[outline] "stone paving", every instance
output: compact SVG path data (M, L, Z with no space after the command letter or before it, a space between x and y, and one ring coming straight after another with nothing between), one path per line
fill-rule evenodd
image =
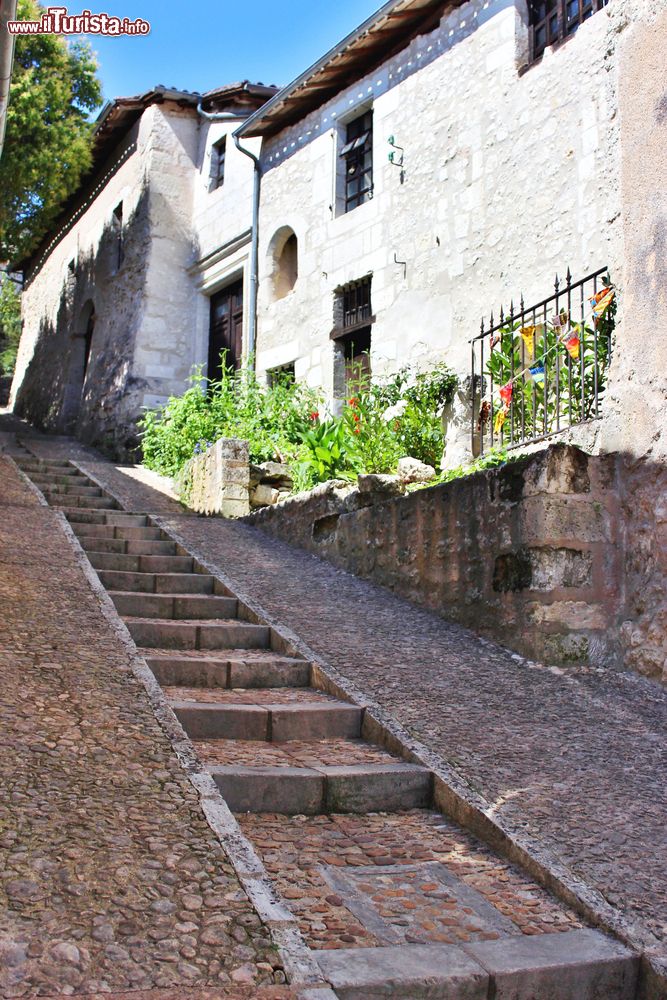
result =
M649 946L667 945L667 744L667 690L635 675L583 670L564 671L531 664L365 581L359 580L306 553L270 538L255 528L223 519L162 518L193 552L224 573L239 593L255 600L272 620L282 623L432 750L487 802L493 816L552 855L635 924L634 935Z
M312 741L293 740L277 744L267 743L263 741L220 739L216 740L195 740L194 744L202 760L209 764L223 765L228 764L268 766L288 766L309 767L381 763L394 763L395 758L381 748L359 740L327 739Z
M345 948L404 943L456 943L500 938L503 933L532 935L571 930L583 926L575 915L511 865L500 860L471 836L437 813L418 809L396 814L339 815L289 818L268 814L240 817L241 827L257 847L270 874L298 917L305 938L313 948ZM492 905L496 913L483 913L473 899L458 899L456 889L443 883L437 873L442 866ZM507 918L509 926L497 918L499 914Z
M197 797L150 708L145 692L131 674L126 654L108 624L52 511L40 505L8 460L0 457L0 854L0 996L5 997L94 994L176 987L182 987L271 985L283 976L277 953L202 812Z
M340 801L348 812L344 815L329 814L313 816L290 816L283 813L302 811L301 809L284 809L279 796L269 794L269 799L276 802L268 806L268 800L262 799L263 808L280 809L284 815L256 814L259 802L241 791L236 808L253 810L252 814L239 817L246 833L258 848L261 855L279 893L291 903L307 942L316 949L315 954L339 956L337 971L331 970L332 982L340 979L340 973L348 981L353 981L357 973L363 978L367 973L359 966L357 972L353 971L358 965L359 948L369 956L363 959L363 969L369 969L368 962L379 962L378 969L381 981L385 976L384 949L390 949L385 953L394 955L393 961L397 962L395 974L406 977L406 988L409 977L415 973L401 972L402 960L399 956L401 949L418 949L425 943L445 949L452 960L454 952L462 958L466 949L472 949L471 954L477 955L483 966L485 961L492 961L488 947L502 944L505 939L517 942L517 938L529 942L537 939L539 953L559 955L566 959L567 947L564 952L558 944L555 951L551 945L546 945L547 941L562 938L558 931L571 932L570 937L566 934L562 939L566 941L575 939L577 934L590 935L590 931L579 930L583 925L575 914L543 890L530 878L488 850L458 826L438 814L422 808L408 812L380 812L362 813L369 808L368 800L355 800L354 794L345 801L345 794ZM197 910L207 906L207 897L204 890L209 888L208 899L216 890L216 882L211 890L211 885L198 888L191 886L179 902L184 911L176 913L177 924L175 929L166 932L175 938L175 930L185 928L191 931L191 952L187 955L181 954L176 969L177 977L170 981L160 980L123 984L110 986L107 981L80 982L74 987L68 982L63 985L59 983L58 995L70 993L83 994L86 989L108 994L108 990L114 990L118 996L122 992L122 988L143 989L147 1000L171 1000L167 987L176 983L180 983L178 996L190 997L194 1000L202 1000L210 994L210 1000L219 996L242 997L246 996L268 997L299 996L280 986L270 984L284 982L285 977L276 951L271 949L267 933L256 914L252 913L252 920L243 920L235 911L227 915L233 926L223 928L228 932L224 942L218 940L218 960L223 956L226 960L229 944L235 960L245 959L237 969L238 960L222 961L223 969L213 968L214 976L210 977L207 961L206 946L211 942L205 931L198 937L187 921L196 922ZM256 677L254 682L257 686L251 691L236 688L233 692L226 692L221 686L224 682L231 686L231 660L242 651L225 649L217 668L207 667L203 671L198 665L193 673L192 667L187 668L182 664L180 651L167 654L172 661L171 670L175 677L178 673L183 678L180 683L187 686L177 686L180 681L170 681L165 692L171 698L174 709L192 738L192 729L210 732L212 722L220 735L219 727L232 725L238 729L238 723L252 717L246 713L264 712L269 707L269 718L278 719L278 712L297 712L307 727L311 725L307 720L315 718L311 714L317 710L327 714L327 726L334 726L330 731L332 737L337 725L335 713L345 710L348 714L345 718L350 718L349 713L360 711L338 702L338 707L325 704L308 707L308 703L317 700L312 689L282 689L278 698L273 691L264 691L257 683L265 668L258 663L253 667L251 663L247 664L248 677L255 671ZM353 732L347 732L347 739L317 739L313 729L308 738L296 740L287 737L287 741L277 744L265 741L278 738L275 720L272 737L271 721L265 740L246 740L242 730L235 731L235 739L195 739L194 744L206 766L211 767L211 773L215 775L216 782L226 795L230 771L241 776L242 771L256 772L253 783L267 765L280 772L281 768L292 774L301 769L301 773L310 768L331 766L332 781L356 781L362 772L369 775L377 767L377 774L384 769L377 764L392 762L389 768L385 768L384 774L396 774L397 759L380 748L353 738ZM220 606L216 613L222 613L224 601L212 595L209 588L209 598L186 598L173 601L169 598L149 596L140 597L141 593L148 595L159 586L157 573L172 572L182 576L174 576L172 583L178 583L177 592L181 596L190 593L195 580L211 580L211 577L191 577L188 584L181 574L197 571L191 559L182 557L171 541L157 542L150 541L141 543L150 546L157 544L165 547L163 551L171 553L162 561L171 562L172 570L143 567L131 585L132 594L114 593L118 577L122 575L124 583L126 574L108 574L114 579L108 583L111 598L124 616L131 633L135 635L135 626L139 623L139 632L146 629L138 615L154 605L156 609L167 601L171 609L164 608L166 621L159 622L145 618L150 634L145 638L160 638L160 643L154 643L164 656L172 643L170 629L184 627L171 620L174 614L187 620L185 629L202 622L213 621L218 630L214 645L216 658L221 647L229 647L231 635L240 636L238 625L234 627L232 619L190 618L190 614L198 613L202 601L211 609L216 609L216 600ZM116 512L107 510L114 505L102 498L79 476L75 487L72 491L54 493L50 502L70 509L66 515L73 523L74 530L83 538L90 529L86 526L91 520L98 524L108 524L108 527L95 532L101 539L116 531L111 525L120 523ZM208 564L212 563L210 546L203 553L197 543L179 536L185 534L185 526L192 527L197 535L196 519L191 517L164 518L164 511L159 523L169 531L168 535L153 534L156 529L144 518L122 514L123 524L143 525L136 536L145 539L169 538L169 533L185 545L187 550L203 557ZM227 576L233 592L251 600L258 601L255 592L238 583L233 574L237 569L238 552L234 548L235 543L245 544L250 552L250 565L257 569L254 559L253 544L257 542L256 533L246 536L246 529L238 525L225 524L224 528L233 528L244 536L237 535L236 539L229 535L224 538L226 562L218 564ZM283 560L286 554L295 552L277 543L268 544L285 549L285 553L265 551L264 569L269 579L279 578L288 597L293 601L295 590L290 591L288 578L284 574ZM358 613L360 601L358 592L352 596L357 606L357 617L351 616L347 623L340 619L335 623L340 635L340 644L344 651L349 651L350 641L359 630ZM504 657L514 664L521 662L488 644L482 644L460 629L454 629L453 632L464 636L469 646L468 653L472 656L474 650L479 660L480 650L486 650L491 657ZM621 978L615 977L609 981L610 992L608 997L631 997L632 979L626 980L624 972ZM409 620L409 612L419 614L418 610L398 601L402 608L398 609L394 606L391 610L405 611L409 629L403 637L414 645L415 635L409 631L415 624ZM388 651L385 647L385 676L386 686L390 691L396 669L396 663L387 656ZM374 809L404 810L394 792L386 799L386 803L374 805ZM597 961L605 961L602 957L607 946L601 936L596 935L593 946ZM157 850L155 880L165 882L164 861ZM264 656L268 658L272 655L269 650L274 649L273 640L269 643L269 629L260 629L266 637L261 641L265 646ZM230 891L227 897L239 903L242 899L249 908L249 903L238 883L235 893ZM171 776L167 784L175 801L171 805L172 810L177 809L179 804L183 805L179 798L180 789L174 791ZM78 937L71 936L79 942L78 953L81 957L86 955L86 932ZM328 780L325 776L323 803L330 802L328 808L332 810L332 803L336 802L335 794L329 799ZM87 506L86 497L94 498L90 506L101 512L93 518L80 509ZM632 977L632 959L626 951L621 960L628 975ZM91 551L90 559L95 566L100 557L94 553L97 543L93 541L85 547ZM209 689L208 677L217 670L219 678L226 675L227 681L216 680L213 687ZM195 852L190 836L186 832L183 842L187 847L188 856ZM254 943L252 935L256 932L260 944L253 957L247 953ZM226 989L211 993L204 988L214 984L228 984ZM365 659L365 648L357 644L357 658L359 667ZM54 481L56 470L51 467L43 489L49 491L49 483ZM579 992L575 989L562 994L571 1000L581 1000ZM421 792L411 801L423 807L428 800ZM351 612L352 603L349 592L343 602L345 612ZM134 560L132 555L118 557L124 568L129 568L128 562ZM212 838L223 865L227 860L217 841ZM406 998L413 995L411 986L406 990L405 986L397 995ZM153 956L164 944L164 939L154 938L152 943L157 940L157 948L153 943ZM207 526L215 527L216 543L221 540L216 527L224 522L207 522ZM279 618L281 626L294 627L286 615ZM343 577L347 583L359 583L344 574L339 574L327 567L337 577ZM489 980L489 989L494 991L496 987L495 973L491 973ZM309 798L309 804L303 811L321 813L327 808L313 809ZM419 690L418 679L414 676L406 678L413 687ZM246 935L242 942L240 936L233 933L238 926ZM161 663L160 674L166 679L170 674ZM188 906L188 901L199 898L199 907ZM197 975L188 974L184 971L188 965L196 970ZM82 714L80 722L82 729L88 721L88 716ZM384 611L376 600L372 613ZM77 504L69 504L69 493L77 497ZM136 510L138 506L124 498L123 503ZM307 660L313 655L306 646L302 645ZM52 713L52 707L48 699L43 703L46 710ZM321 609L317 600L311 610L318 614ZM255 548L260 548L269 540L260 535L260 544ZM414 701L414 691L409 691L408 705ZM400 644L394 643L394 648L400 654L403 650ZM191 569L179 568L181 563L189 563ZM96 463L97 467L104 473L104 463ZM142 960L142 956L137 952L136 958L138 966ZM48 995L48 991L41 989L36 995ZM212 876L214 870L209 864L207 875ZM357 689L370 690L361 685L357 679ZM303 686L309 682L302 679L296 683ZM326 703L335 699L321 695ZM314 775L309 781L317 782L321 780ZM6 996L27 995L19 993L7 993ZM123 833L128 829L123 816ZM228 872L234 880L233 872L227 863ZM202 686L197 688L187 687L188 683ZM229 761L230 767L216 767ZM261 945L268 949L268 953L261 953ZM302 591L301 601L306 602L307 598ZM59 951L59 957L66 961L64 953ZM374 623L377 634L378 622L377 617ZM477 965L478 974L483 974L482 969ZM309 634L305 639L312 646ZM183 680L188 675L192 677L191 681ZM361 771L354 772L354 767L361 767ZM342 779L343 772L351 777ZM97 476L104 486L103 476ZM273 613L274 620L278 621L278 615ZM270 709L270 705L275 705L275 712ZM526 954L537 955L534 950ZM243 988L240 984L253 984ZM166 527L172 520L174 526ZM414 951L414 961L419 962ZM354 672L349 669L347 677ZM195 875L190 868L190 877ZM400 718L399 712L395 712L396 717ZM383 595L391 601L390 595ZM545 969L545 975L552 976ZM324 713L318 718L325 719ZM270 586L268 591L274 596ZM373 953L377 953L377 957L373 959ZM158 954L158 962L163 957ZM323 565L314 560L317 566ZM153 588L149 587L152 578ZM436 618L440 625L445 624ZM230 660L225 664L227 655ZM39 481L39 469L36 477ZM374 592L378 588L369 588ZM304 630L300 630L302 639ZM141 652L147 652L146 646ZM350 627L350 620L355 623ZM238 637L233 640L238 644ZM112 777L110 784L115 784ZM269 960L272 952L273 961ZM10 957L15 961L15 954ZM325 969L320 958L320 965ZM327 996L334 996L326 991ZM321 620L318 624L321 631ZM245 640L250 636L246 633ZM358 776L354 779L353 772ZM303 553L297 553L303 558ZM298 733L298 727L293 732ZM212 967L214 962L208 962ZM520 950L526 946L519 946ZM355 992L355 996L362 994ZM143 640L138 644L143 645Z

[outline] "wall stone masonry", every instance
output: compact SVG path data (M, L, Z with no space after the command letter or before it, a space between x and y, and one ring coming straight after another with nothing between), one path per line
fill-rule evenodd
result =
M559 444L505 466L355 510L354 496L334 484L324 485L305 498L296 498L251 514L248 520L269 534L298 545L359 576L370 579L419 604L505 644L532 658L558 664L621 665L619 580L621 559L615 457L592 457L573 446Z
M222 439L214 443L203 453L190 460L181 473L181 495L187 498L188 506L199 513L218 514L228 517L238 517L248 514L250 510L249 492L250 484L250 474L248 442L241 439Z

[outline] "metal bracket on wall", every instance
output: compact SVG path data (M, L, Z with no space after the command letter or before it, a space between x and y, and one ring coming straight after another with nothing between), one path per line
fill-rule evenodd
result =
M395 264L403 266L403 280L405 280L407 275L407 261L398 260L396 251L394 255L393 259Z

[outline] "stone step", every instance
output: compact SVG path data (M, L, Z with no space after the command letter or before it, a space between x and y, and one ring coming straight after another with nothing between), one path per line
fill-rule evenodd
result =
M45 491L44 495L51 506L61 507L66 509L77 508L81 508L91 512L105 510L117 510L119 505L113 499L102 496L98 497L79 497L69 494L59 494L49 491Z
M220 622L207 620L178 622L155 619L128 618L124 621L137 646L164 649L198 649L202 650L256 648L270 648L271 634L269 627L237 621Z
M315 696L319 693L301 689L302 699L291 703L284 701L270 701L272 691L268 700L257 703L213 700L209 701L179 698L178 689L170 689L168 693L171 707L189 736L201 740L226 739L283 742L294 740L355 739L360 738L363 713L361 708L335 699L319 700ZM234 699L235 692L229 692Z
M106 590L153 594L214 594L215 580L211 575L195 573L140 573L117 571L100 571L98 575Z
M187 556L139 554L130 555L108 552L90 551L86 549L87 559L96 570L108 570L138 573L193 573L194 558Z
M79 535L80 543L86 552L113 553L121 556L152 555L177 556L177 548L176 543L169 541L160 541L133 539L90 537L86 535Z
M67 474L67 472L63 473L62 470L71 470L73 474L80 475L79 470L70 465L69 460L50 460L46 461L35 458L20 458L16 461L19 467L25 470L40 470L46 472L57 472L60 474Z
M88 497L100 498L104 496L103 491L98 487L81 484L68 485L52 483L42 484L33 478L34 483L39 486L42 491L45 495L54 496L52 495L83 498Z
M93 485L89 479L81 475L74 468L71 471L63 470L59 473L33 473L30 477L36 485L42 486L51 484L56 485Z
M134 527L122 527L106 524L83 524L74 529L79 537L94 538L135 540L172 541L159 528L150 526Z
M427 807L432 798L432 774L428 769L396 759L391 763L320 765L309 767L232 764L228 765L206 764L207 769L215 781L230 810L241 813L275 813L289 815L315 815L331 813L359 813L393 811Z
M635 1000L639 958L623 946L591 928L558 933L529 936L522 935L458 946L437 944L405 944L382 947L318 950L314 954L324 977L332 986L339 1000L367 1000L374 997L392 997L398 1000L421 1000L426 997L447 1000L485 1000L488 996L502 1000Z
M141 593L133 591L110 591L110 595L120 615L140 618L161 619L178 621L194 619L198 620L227 619L235 618L237 614L237 601L233 598L210 595L184 595L164 593Z
M210 688L274 689L304 687L311 683L311 667L308 662L283 656L269 651L249 654L247 650L226 650L224 657L216 656L203 652L181 656L144 649L144 658L160 684L167 686Z
M148 526L148 516L141 514L135 514L118 511L109 512L98 510L91 510L73 509L65 512L65 516L73 525L82 524L107 525L133 527Z

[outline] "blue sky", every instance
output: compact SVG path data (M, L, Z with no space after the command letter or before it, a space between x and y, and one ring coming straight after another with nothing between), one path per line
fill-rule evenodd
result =
M142 93L159 83L181 89L203 91L237 80L248 79L266 84L286 85L378 8L383 0L338 0L331 4L308 0L253 0L245 3L226 0L198 0L190 3L156 0L88 0L68 3L69 14L77 14L84 8L132 19L140 17L150 22L152 31L147 37L117 37L87 36L98 57L105 99Z

